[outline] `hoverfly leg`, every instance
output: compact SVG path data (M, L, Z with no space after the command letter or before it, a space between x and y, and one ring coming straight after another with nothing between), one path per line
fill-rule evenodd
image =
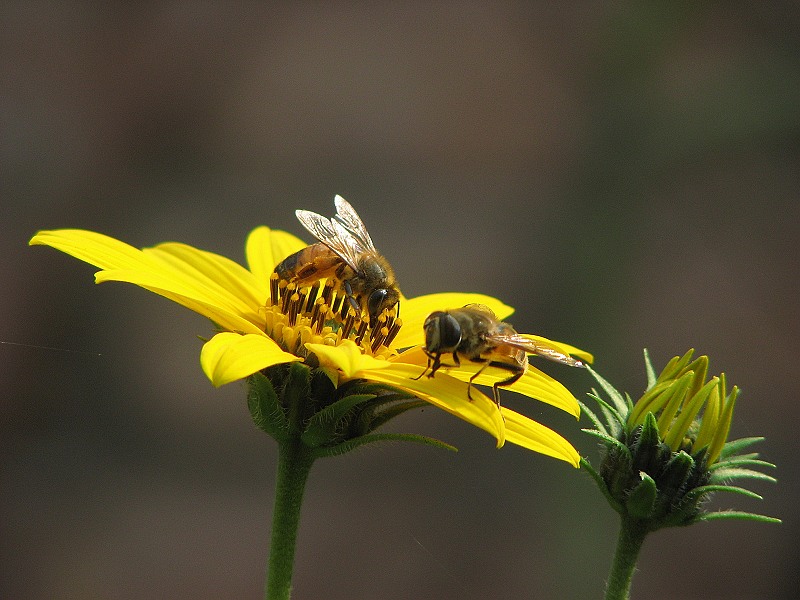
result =
M473 385L473 381L490 365L490 361L485 361L481 359L470 359L474 362L479 363L483 363L483 365L477 372L472 375L468 381L468 397L470 401L473 401L471 394L471 389ZM499 400L495 399L499 407Z
M511 385L520 379L525 372L525 368L518 365L497 361L491 361L486 365L502 369L512 372L512 374L510 378L501 381L495 382L492 387L495 401L500 409L499 394L499 387L503 386L503 387Z
M460 367L460 361L455 351L453 354L454 365L449 365L441 362L441 353L434 354L423 348L423 353L424 351L428 358L428 363L426 367L420 375L413 380L418 380L430 370L428 377L430 378L434 377L435 373L442 367Z
M428 359L427 365L421 374L412 380L418 380L427 373L430 368L431 371L428 377L433 377L436 370L440 367L439 359L439 355L434 355L426 350L424 350L425 354L427 355ZM430 367L433 365L433 368Z

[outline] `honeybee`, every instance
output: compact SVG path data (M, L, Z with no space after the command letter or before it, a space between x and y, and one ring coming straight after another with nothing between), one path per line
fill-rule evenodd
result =
M442 355L451 354L454 366L459 367L461 358L484 365L469 379L468 396L470 400L473 381L488 367L503 369L511 373L509 378L493 383L493 397L499 408L499 387L511 385L522 377L528 368L528 354L534 354L553 361L576 367L585 367L584 363L553 347L539 342L535 342L519 334L507 323L500 321L489 307L477 304L470 304L461 308L431 313L424 322L425 340L424 352L428 357L428 365L420 377L430 370L429 377L433 377L438 369L443 366Z
M287 257L275 267L274 272L282 280L301 286L309 285L323 278L335 279L338 290L343 290L348 301L358 315L365 311L373 325L384 309L391 309L399 303L400 295L393 269L385 258L377 251L365 226L353 207L338 194L335 198L337 213L331 220L314 212L297 209L296 215L301 224L319 241Z

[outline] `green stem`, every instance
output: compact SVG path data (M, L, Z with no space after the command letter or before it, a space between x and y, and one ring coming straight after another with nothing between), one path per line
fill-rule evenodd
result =
M271 541L265 595L266 600L288 600L290 596L293 566L300 513L305 485L314 459L307 448L297 440L289 440L279 445L275 501L273 516Z
M605 600L627 600L629 597L632 579L636 566L638 556L648 531L642 524L634 520L623 517L620 522L620 529L614 558L606 589Z

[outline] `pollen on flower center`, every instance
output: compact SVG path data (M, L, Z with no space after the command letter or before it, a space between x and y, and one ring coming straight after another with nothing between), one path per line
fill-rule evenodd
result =
M345 293L337 289L335 280L327 279L322 285L319 280L307 287L299 287L295 284L280 280L277 274L273 273L270 280L270 294L265 307L265 333L287 351L305 358L308 354L305 344L310 342L335 346L346 340L351 340L360 346L365 354L387 357L394 352L388 348L402 327L402 320L396 317L396 309L384 310L371 326L367 316L356 312Z

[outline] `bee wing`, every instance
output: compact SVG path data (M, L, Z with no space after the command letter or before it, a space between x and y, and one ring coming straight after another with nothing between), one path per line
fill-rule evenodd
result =
M313 236L326 245L353 269L357 271L357 257L360 253L358 243L352 235L337 221L332 221L321 215L308 210L296 210L296 216L301 223Z
M539 342L535 342L519 334L491 334L486 336L487 340L499 345L505 345L522 350L530 354L534 354L550 360L571 366L580 367L584 366L583 362L556 348Z
M339 223L347 230L356 241L362 253L369 251L374 252L376 249L365 226L355 210L345 199L338 195L335 198L335 203L337 210L337 214L333 219L334 224Z
M341 256L350 266L354 271L359 272L358 264L360 256L369 251L374 252L374 249L370 250L363 245L360 239L355 236L341 223L335 219L330 222L336 232L336 239L342 249L333 248L335 252Z

